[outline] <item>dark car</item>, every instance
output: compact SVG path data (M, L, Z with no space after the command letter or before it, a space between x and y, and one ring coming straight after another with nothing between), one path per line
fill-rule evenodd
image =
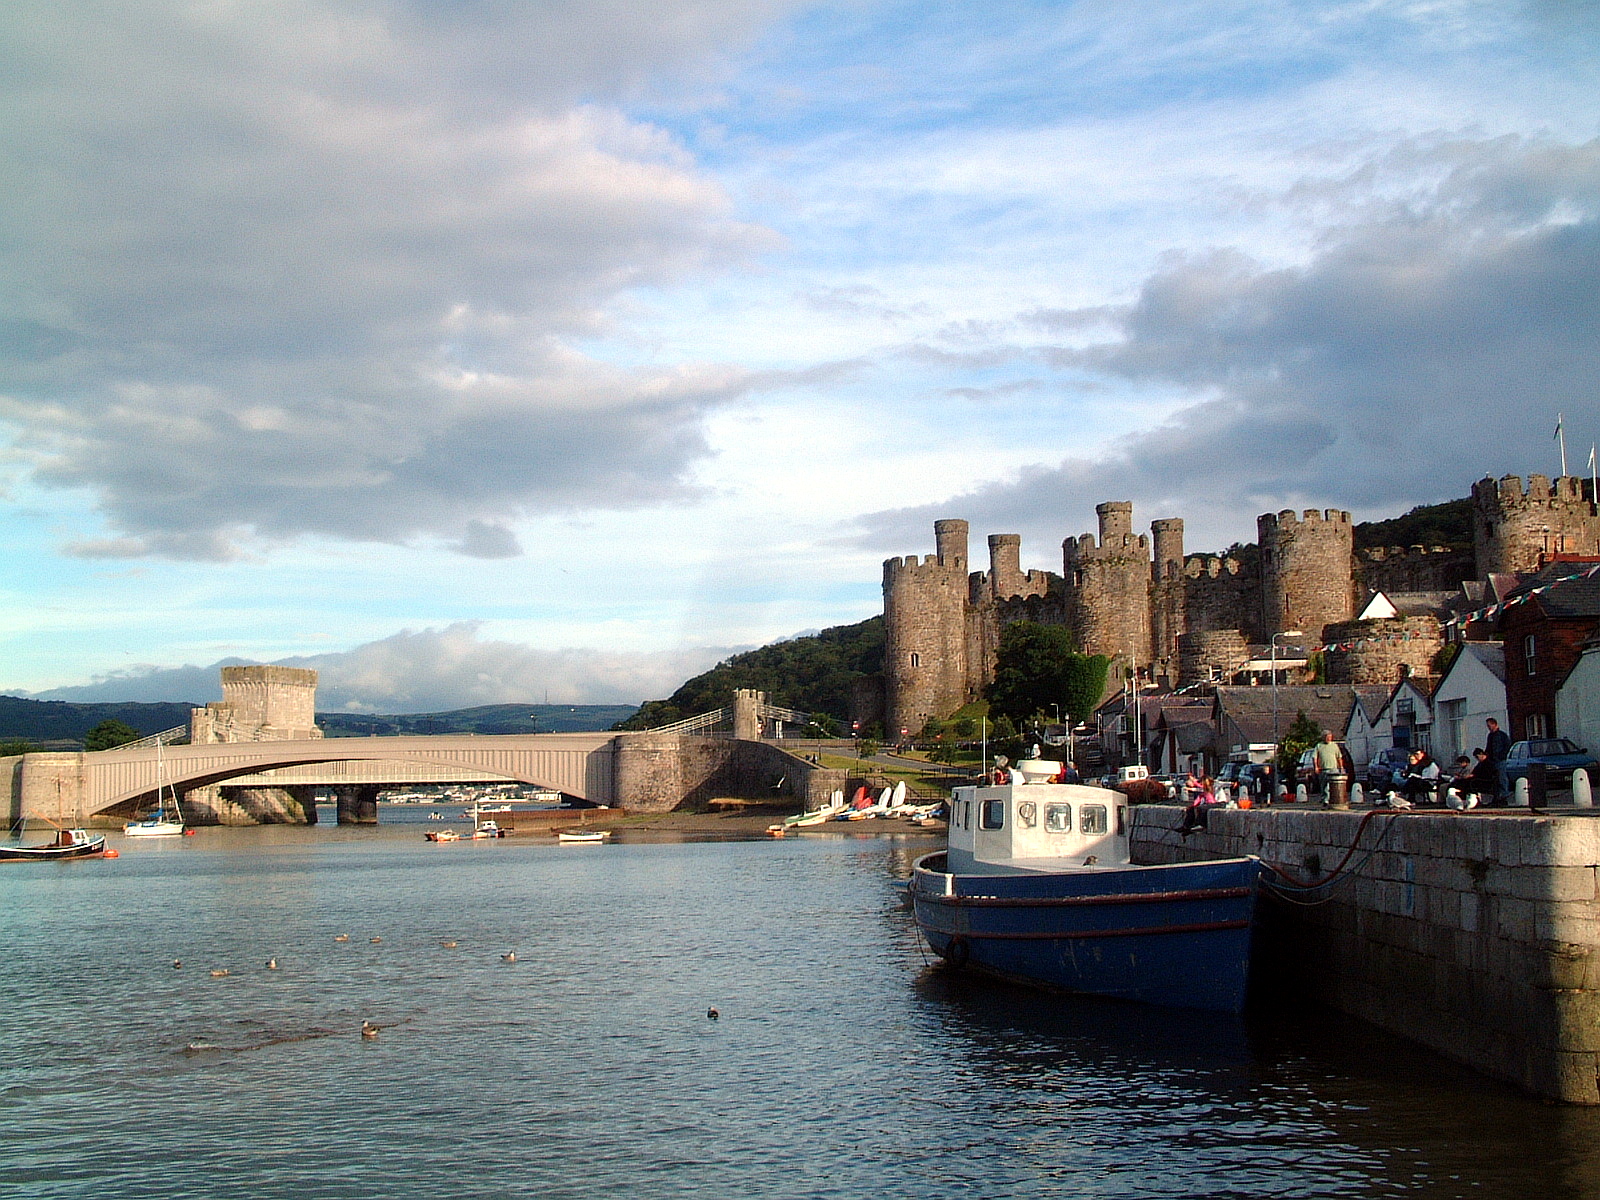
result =
M1519 741L1513 744L1504 765L1508 781L1512 782L1526 775L1531 764L1545 765L1547 783L1553 786L1570 786L1574 769L1583 768L1588 772L1591 782L1600 782L1600 763L1587 751L1565 738L1542 738Z
M1366 787L1372 791L1385 792L1396 786L1395 777L1397 772L1403 776L1407 771L1410 750L1392 747L1382 750L1369 761L1366 770Z
M1268 797L1273 775L1273 771L1270 765L1266 764L1247 763L1242 765L1239 772L1239 782L1242 790L1247 794L1253 796Z

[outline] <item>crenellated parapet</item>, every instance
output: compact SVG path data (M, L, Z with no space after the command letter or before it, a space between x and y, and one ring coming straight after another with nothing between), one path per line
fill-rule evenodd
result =
M1483 479L1472 485L1474 544L1478 575L1535 570L1543 562L1557 554L1600 555L1600 515L1596 508L1592 480L1569 476L1554 479L1533 473L1525 482L1517 475Z
M1475 559L1472 550L1457 547L1416 545L1408 547L1369 547L1356 550L1355 573L1363 591L1412 592L1452 590L1463 580L1476 577Z

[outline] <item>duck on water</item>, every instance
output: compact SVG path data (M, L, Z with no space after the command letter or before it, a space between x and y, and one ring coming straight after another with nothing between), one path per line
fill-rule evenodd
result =
M1195 1009L1237 1012L1244 1006L1259 860L1251 857L1143 867L1130 863L1128 797L1118 792L1083 785L1046 782L1061 772L1061 763L1025 759L1013 769L1002 766L990 784L956 788L951 803L948 849L917 860L909 890L919 930L948 965L1051 988Z

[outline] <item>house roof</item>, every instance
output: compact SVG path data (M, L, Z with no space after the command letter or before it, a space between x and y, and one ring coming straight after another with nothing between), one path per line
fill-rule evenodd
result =
M1464 642L1458 659L1453 659L1445 673L1446 677L1455 666L1460 657L1469 656L1476 658L1501 684L1505 681L1505 660L1503 643L1495 641L1487 642Z
M1551 619L1582 619L1600 617L1600 570L1590 571L1586 568L1600 565L1557 561L1530 575L1523 576L1521 584L1507 598L1508 604L1531 598L1537 602L1541 611Z
M1272 716L1276 704L1280 733L1301 711L1323 728L1341 732L1346 728L1354 705L1360 701L1367 712L1378 712L1390 692L1389 686L1320 685L1304 685L1241 687L1217 687L1216 709L1219 720L1229 720L1253 740L1271 740ZM1254 737L1264 729L1265 737Z

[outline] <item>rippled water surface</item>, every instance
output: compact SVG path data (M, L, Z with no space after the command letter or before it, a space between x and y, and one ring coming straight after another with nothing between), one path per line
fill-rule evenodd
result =
M0 1192L31 1197L882 1197L1591 1197L1600 1195L1600 1113L1543 1106L1364 1028L1323 1014L1253 1013L1246 1021L1041 996L930 970L895 884L931 842L822 836L774 841L560 847L532 839L426 845L416 824L370 828L206 830L191 838L127 845L116 860L0 868L0 1045ZM359 1036L363 1019L383 1027L374 1040Z

